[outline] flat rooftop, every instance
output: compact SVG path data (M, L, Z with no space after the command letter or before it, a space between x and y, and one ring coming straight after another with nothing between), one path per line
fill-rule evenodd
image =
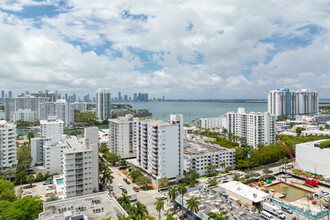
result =
M264 201L264 199L265 199L271 196L269 194L254 188L246 185L240 182L235 181L231 181L231 182L220 184L219 187L224 189L230 192L245 198L256 203Z
M107 217L111 216L111 219L118 219L116 215L128 215L125 211L114 198L110 197L107 192L101 192L82 196L60 200L49 202L44 203L43 212L39 214L39 220L44 220L63 219L67 216L85 215L90 219L100 219L103 217Z
M166 122L153 120L145 120L141 122L155 125L173 125L171 124Z
M211 153L222 152L230 152L230 150L226 148L224 148L219 145L209 143L203 142L205 141L189 140L184 140L184 146L183 153L187 155L202 155Z

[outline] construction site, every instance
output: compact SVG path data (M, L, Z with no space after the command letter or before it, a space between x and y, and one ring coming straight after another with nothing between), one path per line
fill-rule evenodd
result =
M329 207L330 199L330 185L319 181L316 177L312 178L307 177L303 171L300 168L294 157L282 139L281 140L290 157L293 164L289 167L294 168L300 171L300 176L294 175L288 172L287 173L283 172L277 173L273 175L269 175L263 176L256 181L250 183L247 185L269 194L272 202L281 206L285 206L302 215L311 219L318 219L330 213Z

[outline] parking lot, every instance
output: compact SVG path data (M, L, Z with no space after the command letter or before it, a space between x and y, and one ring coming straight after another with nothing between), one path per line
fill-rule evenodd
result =
M49 195L52 193L55 194L55 188L54 188L51 190L46 190L46 186L51 186L49 185L43 185L44 182L38 182L32 184L32 188L26 188L30 186L30 184L25 184L17 186L15 186L15 192L17 196L19 195L19 191L20 187L23 187L22 196L22 197L29 196L41 196L41 199L45 201L46 199L50 197L51 196L46 196L46 194Z
M114 176L113 183L111 184L113 187L113 192L116 198L121 197L122 193L123 193L121 189L118 186L118 184L122 184L123 188L127 189L127 195L133 194L136 193L137 198L137 200L146 205L148 212L153 216L158 216L158 212L155 210L154 203L156 200L156 198L162 196L163 194L158 192L157 190L152 190L144 191L140 189L140 191L139 192L135 192L133 189L134 186L137 186L133 183L129 184L129 185L123 181L124 176L122 175L120 171L112 167L110 167L113 173L113 178ZM166 204L166 200L164 200L165 205Z

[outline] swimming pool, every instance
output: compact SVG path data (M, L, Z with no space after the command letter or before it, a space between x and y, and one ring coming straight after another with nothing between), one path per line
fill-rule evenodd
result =
M56 180L57 184L57 185L64 184L63 179L58 179Z

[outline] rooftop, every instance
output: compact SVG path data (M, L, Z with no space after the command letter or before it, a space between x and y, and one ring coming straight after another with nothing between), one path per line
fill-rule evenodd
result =
M269 194L254 188L246 185L240 182L235 181L231 181L231 182L220 184L219 187L231 192L235 194L245 198L256 203L263 201L264 199L269 197L270 196Z
M222 152L226 152L230 151L229 149L221 147L221 146L215 144L207 143L203 141L193 140L184 140L184 149L183 153L187 155L202 155L211 153Z
M100 219L103 217L107 217L111 216L111 219L118 219L116 215L128 215L115 199L109 196L107 192L101 192L82 196L66 199L49 202L44 203L43 212L39 214L39 220L64 219L65 216L72 216L83 215L91 219Z
M171 124L166 122L153 120L145 120L141 122L146 123L154 125L173 125Z

